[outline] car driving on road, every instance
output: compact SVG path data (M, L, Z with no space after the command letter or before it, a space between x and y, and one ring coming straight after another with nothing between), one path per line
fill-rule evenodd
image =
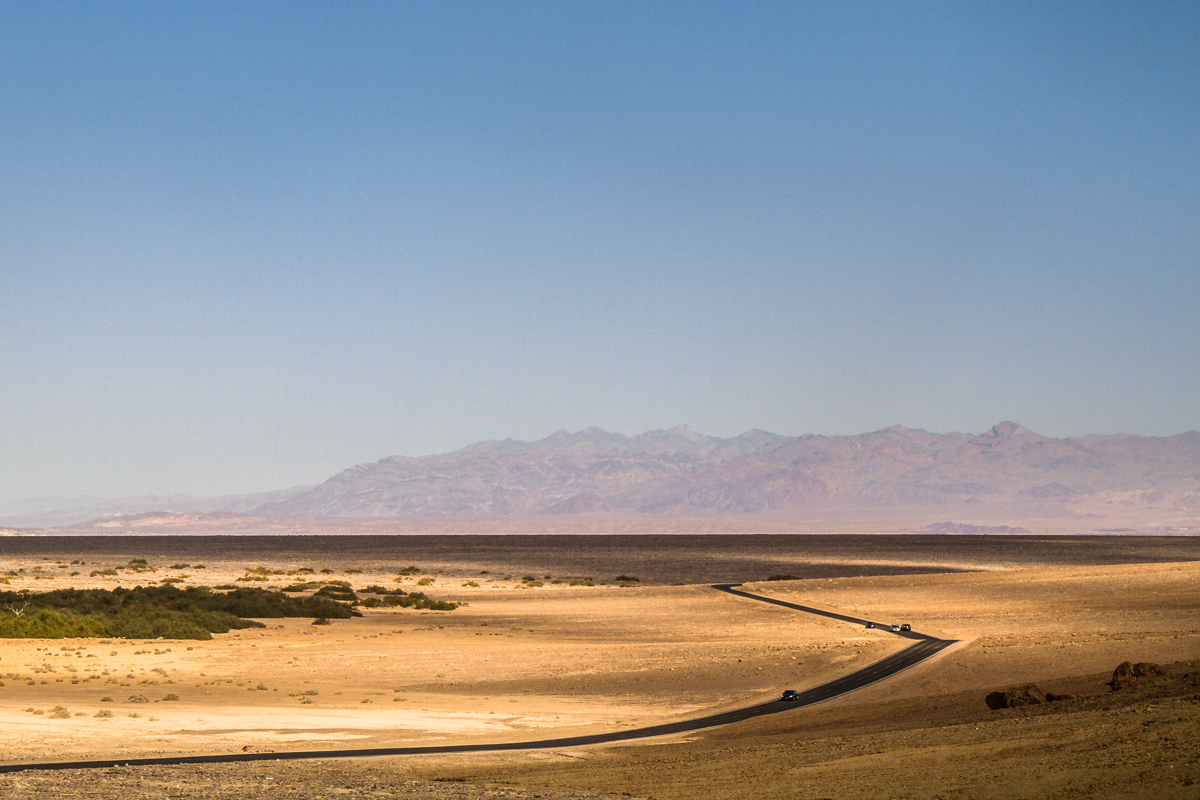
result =
M783 692L781 699L785 701L795 701L799 699L799 694L796 690L788 689Z

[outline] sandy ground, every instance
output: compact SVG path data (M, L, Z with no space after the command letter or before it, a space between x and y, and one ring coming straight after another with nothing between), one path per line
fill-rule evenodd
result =
M8 761L522 740L645 725L761 701L786 688L802 689L876 660L903 645L889 635L720 594L705 585L669 581L726 564L733 580L756 576L775 561L803 567L801 553L780 554L778 537L735 551L692 547L672 575L669 558L644 560L642 551L617 548L605 564L584 549L498 554L449 542L459 558L424 559L423 570L400 576L405 560L392 553L272 550L260 541L257 560L227 549L158 553L142 541L71 553L26 542L3 553L7 589L147 583L175 578L186 584L282 586L298 576L398 586L469 604L455 611L366 610L362 618L313 627L308 620L269 620L266 627L217 636L213 641L2 641L0 650L0 754ZM910 622L917 630L963 641L941 656L896 678L823 706L692 735L629 745L527 753L0 775L4 797L228 796L577 797L948 797L1200 797L1200 692L1189 679L1200 656L1200 559L1178 562L1179 543L1130 545L1126 558L1161 562L1087 565L1076 540L1062 540L1057 551L1017 557L1006 540L989 553L984 536L969 546L908 550L905 562L984 571L870 575L897 566L884 549L864 554L858 539L844 541L842 554L815 553L811 579L749 583L753 591L884 621ZM989 711L982 701L987 692L1030 681L1079 698L1032 710ZM1171 663L1176 677L1113 694L1103 681L1124 660ZM616 586L619 568L641 563L655 577ZM127 569L133 557L147 558L148 571ZM1097 561L1113 561L1113 550L1095 549ZM833 562L851 575L826 577Z

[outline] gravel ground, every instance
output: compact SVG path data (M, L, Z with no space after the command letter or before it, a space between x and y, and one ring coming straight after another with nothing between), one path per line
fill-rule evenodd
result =
M79 800L110 800L114 798L195 798L199 800L244 800L248 798L291 798L295 800L323 800L327 798L401 798L408 800L609 800L630 800L633 795L550 791L531 791L508 787L470 784L453 781L424 781L405 779L396 768L380 768L368 764L336 761L305 764L229 764L162 767L113 768L100 770L65 770L50 772L28 772L0 775L0 795L11 800L59 800L64 797Z

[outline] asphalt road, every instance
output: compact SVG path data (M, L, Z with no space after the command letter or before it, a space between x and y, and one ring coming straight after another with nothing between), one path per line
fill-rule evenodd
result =
M911 646L857 671L800 692L796 700L784 701L778 698L745 708L658 725L579 736L516 742L383 748L241 753L102 760L0 764L0 773L34 770L81 769L132 766L196 764L460 753L513 751L560 748L619 742L665 735L691 732L815 705L876 683L922 662L955 643L914 632L892 633L884 623L876 623L881 632L916 641ZM750 593L734 588L734 584L718 584L712 588L736 596L780 606L790 609L866 626L867 620Z

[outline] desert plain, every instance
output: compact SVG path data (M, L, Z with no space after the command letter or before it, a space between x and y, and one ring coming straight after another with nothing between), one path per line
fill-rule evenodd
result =
M887 633L718 593L712 583L740 583L755 593L884 622L909 622L917 631L959 643L898 676L826 703L699 732L606 745L509 752L19 772L0 775L3 797L350 797L933 798L1200 797L1200 538L1185 536L671 534L586 535L206 536L13 536L0 538L0 578L6 591L160 584L282 588L303 579L400 588L464 604L452 611L363 607L361 617L316 626L311 619L262 620L265 626L215 635L212 640L0 640L0 764L54 761L527 741L639 727L748 706L847 674L908 644ZM993 710L983 702L989 692L1030 683L1070 698L1043 705ZM1106 685L1118 663L1157 662L1165 674L1116 691Z

